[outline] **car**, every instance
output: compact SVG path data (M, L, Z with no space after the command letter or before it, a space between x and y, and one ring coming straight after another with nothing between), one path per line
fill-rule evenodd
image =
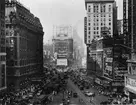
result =
M30 105L34 105L31 103L27 104Z
M107 105L109 104L105 101L103 101L99 104L102 105Z
M88 84L87 86L84 87L87 89L89 89L90 88Z
M95 93L94 92L86 91L84 92L85 96L92 97L96 96L95 95Z
M28 97L32 98L33 97L33 93L29 93L28 96Z
M77 93L73 93L73 97L76 97L74 98L78 97Z
M113 101L111 105L119 105L119 103L115 101L114 103Z
M27 95L23 95L22 98L23 99L27 99L28 98Z
M35 94L38 96L40 96L42 92L42 90L40 90Z
M40 96L42 94L39 92L35 95Z
M84 90L84 87L82 86L78 87L81 89L79 90Z

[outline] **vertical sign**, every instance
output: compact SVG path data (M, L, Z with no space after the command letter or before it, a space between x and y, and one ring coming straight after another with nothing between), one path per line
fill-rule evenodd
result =
M113 57L112 48L105 48L104 51L104 58L103 56L104 60L104 71L103 72L105 77L112 79L113 78L112 67Z

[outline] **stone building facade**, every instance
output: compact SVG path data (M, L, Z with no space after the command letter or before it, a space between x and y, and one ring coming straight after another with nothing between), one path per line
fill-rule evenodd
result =
M1 0L0 3L0 91L3 90L7 89L6 88L6 44L5 37L6 39L5 34L5 0Z
M43 34L44 34L42 25L41 24L39 18L35 17L27 8L17 1L15 0L10 0L12 1L6 0L5 4L6 10L5 16L6 32L6 40L7 60L7 84L10 90L19 90L25 88L30 85L31 77L32 77L36 74L40 73L43 69Z

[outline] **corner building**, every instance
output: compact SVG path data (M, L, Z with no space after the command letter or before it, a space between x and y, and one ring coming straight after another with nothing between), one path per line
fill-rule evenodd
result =
M124 14L125 16L126 14L126 18L125 17L124 22L129 25L127 26L129 27L125 27L129 29L124 31L128 32L124 35L126 35L125 39L126 37L125 41L126 39L126 45L128 45L128 47L132 50L129 50L130 54L129 52L130 55L128 61L127 59L128 67L128 73L129 74L125 75L125 93L128 97L130 103L136 103L136 42L135 44L136 40L136 30L135 32L136 26L136 0L123 0L124 12L123 10ZM127 22L125 19L129 19L128 20Z
M6 39L5 34L5 0L1 0L0 3L0 95L2 91L6 89L6 44L5 37Z
M40 22L39 18L35 17L29 10L16 0L7 0L5 1L6 11L5 15L6 29L6 38L7 62L7 81L8 89L11 91L17 90L21 90L25 88L29 87L29 86L31 82L31 77L32 77L39 74L43 69L43 34L44 34L42 26Z

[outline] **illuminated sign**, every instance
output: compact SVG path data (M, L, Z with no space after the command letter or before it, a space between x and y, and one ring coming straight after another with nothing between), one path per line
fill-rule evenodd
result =
M57 65L60 66L67 66L67 59L57 59Z

